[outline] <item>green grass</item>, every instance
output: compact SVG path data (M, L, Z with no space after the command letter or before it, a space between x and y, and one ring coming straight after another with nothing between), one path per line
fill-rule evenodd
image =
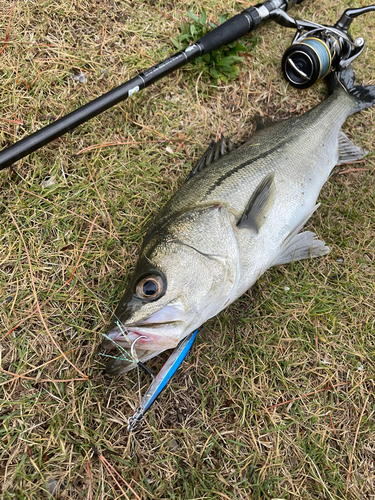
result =
M89 376L88 382L62 382L80 375L63 358L39 368L59 355L37 312L1 343L1 368L29 376L38 380L17 380L0 386L0 480L3 500L51 498L46 485L59 483L61 498L88 498L91 483L94 500L125 498L93 450L92 443L143 499L372 499L375 494L374 452L375 448L374 395L365 401L373 385L375 369L375 294L374 109L349 118L344 130L355 142L370 152L365 162L347 167L368 169L338 175L346 167L338 167L321 192L321 206L307 225L329 244L332 252L324 258L271 269L240 299L201 328L194 349L134 435L126 432L127 418L139 402L137 373L112 379L103 374L104 361L98 350L111 314L124 289L148 223L180 185L213 136L220 131L236 141L248 136L256 111L277 119L306 111L324 98L323 84L301 94L287 86L280 75L280 60L293 35L292 31L270 24L258 30L259 43L245 56L238 79L215 87L189 65L19 162L14 168L0 173L0 300L1 336L24 319L36 308L26 252L9 212L16 220L29 251L38 301L43 303L69 279L87 238L93 219L97 217L73 280L41 308L51 334L76 367ZM248 6L238 2L209 0L203 4L181 0L176 3L152 2L102 2L45 0L41 2L17 2L11 19L8 44L0 55L0 143L3 148L123 82L175 51L169 37L178 35L187 10L200 13L203 6L213 23L224 13L233 15ZM355 66L359 82L374 84L375 16L370 14L353 22L353 35L366 37L368 47ZM290 13L333 24L350 2L306 1ZM0 38L5 38L11 5L0 3ZM73 80L72 76L82 72L88 77L84 85ZM162 365L164 355L149 363L156 371ZM352 459L355 434L366 402ZM348 490L346 484L350 460L353 464ZM348 381L334 390L317 390ZM13 377L0 373L0 384ZM118 145L85 149L110 142ZM294 400L272 409L272 405Z

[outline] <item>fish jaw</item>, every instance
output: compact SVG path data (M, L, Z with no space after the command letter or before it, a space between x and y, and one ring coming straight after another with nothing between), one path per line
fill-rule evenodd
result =
M176 347L181 339L185 336L182 332L185 330L183 322L176 321L176 322L150 326L115 326L107 332L106 337L102 344L103 349L111 349L117 344L121 347L128 350L136 340L136 349L146 351L161 351ZM176 335L176 329L178 332Z
M117 344L123 348L129 349L134 342L136 342L136 349L146 351L162 351L166 349L173 348L189 333L188 326L185 322L185 317L183 305L175 300L171 302L143 318L136 321L132 320L126 322L120 321L113 321L105 335L105 339L102 345L104 349L111 349Z
M106 373L111 376L117 376L127 372L131 370L137 366L137 364L131 360L125 358L120 356L119 358L113 358L108 361L105 368ZM138 350L137 353L138 358L142 363L146 362L151 359L160 354L163 351L146 351Z

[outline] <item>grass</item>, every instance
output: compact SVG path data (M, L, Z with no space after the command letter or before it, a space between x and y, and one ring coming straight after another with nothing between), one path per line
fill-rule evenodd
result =
M148 223L180 184L218 130L238 141L248 134L256 111L277 119L304 112L322 100L326 90L321 85L301 94L285 85L279 70L282 54L292 39L293 32L270 23L258 31L259 43L247 54L238 79L216 87L187 66L19 162L13 169L0 173L0 297L1 337L22 321L22 325L1 341L1 367L15 374L27 374L32 380L1 373L0 480L3 500L53 498L48 489L63 498L121 499L125 497L98 454L105 457L142 499L375 499L375 436L373 382L375 369L374 202L374 111L370 109L349 118L344 129L353 140L370 152L365 163L348 166L367 170L338 174L346 168L338 167L321 192L321 206L307 225L330 245L331 253L322 259L271 269L243 297L202 327L194 349L135 435L126 433L127 418L138 403L137 373L113 379L103 375L103 359L98 354L103 332L125 286ZM4 147L110 89L175 51L169 37L176 36L187 11L201 12L202 4L195 2L131 2L46 0L39 2L0 3L0 38L5 39L9 23L9 40L0 42L1 89L0 144ZM353 22L353 34L367 38L367 49L355 65L359 82L374 84L375 17L371 14ZM350 2L306 1L291 12L319 22L334 23ZM222 13L233 15L249 5L243 2L207 0L204 4L208 17L216 23ZM61 350L89 380L63 382L83 376L62 357L52 342L38 312L27 318L36 308L38 298L45 323ZM36 294L32 288L30 267L20 231L29 253ZM71 77L82 72L87 76L86 84ZM118 482L130 498L136 498L122 481ZM163 356L151 363L156 370L162 365Z

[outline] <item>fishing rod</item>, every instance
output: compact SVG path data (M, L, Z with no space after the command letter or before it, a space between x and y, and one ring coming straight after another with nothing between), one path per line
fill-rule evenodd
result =
M0 152L0 170L4 169L12 164L134 94L195 59L232 42L252 31L265 22L271 20L287 28L295 28L297 31L290 47L286 51L282 60L282 70L285 78L294 88L305 89L324 78L331 72L343 69L362 53L365 47L365 41L363 37L352 39L348 32L353 19L375 9L375 5L358 8L348 8L333 27L305 20L297 20L288 15L285 11L304 0L267 0L243 11L205 35L192 45L144 71L127 82L17 142Z
M231 18L202 37L192 45L144 71L123 84L41 129L24 138L0 152L0 170L2 170L87 121L152 84L188 63L205 54L231 43L257 28L261 24L278 16L280 12L284 12L295 5L300 3L304 0L267 0L247 9Z

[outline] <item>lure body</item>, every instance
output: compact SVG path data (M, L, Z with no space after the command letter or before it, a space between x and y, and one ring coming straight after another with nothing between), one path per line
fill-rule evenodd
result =
M137 425L171 379L183 361L186 357L192 346L199 330L197 329L184 339L180 343L168 359L144 395L139 406L133 416L128 418L128 425L127 429L129 432L134 431Z

